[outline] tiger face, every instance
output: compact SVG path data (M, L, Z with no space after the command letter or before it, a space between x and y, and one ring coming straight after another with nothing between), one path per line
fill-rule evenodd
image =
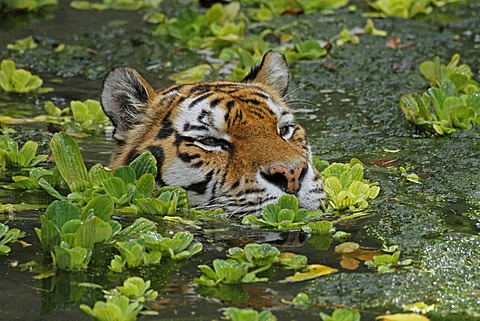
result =
M105 78L101 100L105 112L115 126L115 137L119 143L119 147L112 157L111 166L116 167L128 164L143 152L149 151L155 156L158 166L157 184L181 186L187 191L190 204L199 208L221 207L233 215L238 216L256 212L267 204L276 202L281 195L288 193L296 195L302 208L318 209L325 194L320 175L313 165L305 131L296 121L283 99L288 86L288 69L284 56L270 50L261 61L242 82L215 81L173 86L156 91L135 69L121 67L112 70Z

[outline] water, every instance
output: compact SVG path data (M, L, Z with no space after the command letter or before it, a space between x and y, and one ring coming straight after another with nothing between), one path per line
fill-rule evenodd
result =
M21 264L35 260L44 270L50 268L33 229L40 226L39 217L52 199L41 192L0 191L1 204L33 203L37 209L0 214L0 220L27 233L23 241L32 245L24 248L18 243L12 245L12 253L0 259L1 295L0 320L89 320L77 307L82 303L92 305L103 296L99 290L83 286L82 283L95 283L110 289L134 273L152 281L152 287L161 294L152 307L159 316L141 316L139 320L211 320L220 318L222 308L229 306L268 308L281 320L319 320L318 313L340 305L362 309L362 320L371 320L388 310L401 311L401 304L422 301L438 306L436 312L430 316L432 320L473 320L480 315L477 298L480 285L478 266L480 193L478 187L480 154L478 129L462 132L449 137L431 137L418 132L404 120L397 103L400 94L427 89L427 85L417 70L418 64L438 54L446 63L454 52L460 52L463 62L472 66L478 81L478 19L472 14L480 9L478 0L466 3L440 9L423 22L391 18L374 21L377 27L414 44L411 48L394 50L383 45L386 39L367 35L360 38L360 44L336 47L326 59L296 63L292 68L291 94L288 98L297 117L307 130L314 153L326 160L345 162L356 156L366 164L366 178L381 184L381 194L371 205L371 214L364 218L339 223L337 229L353 233L350 240L369 248L379 248L382 243L399 245L403 256L414 259L413 269L380 276L362 265L354 271L341 268L339 254L334 253L335 240L324 251L315 246L314 239L297 232L284 233L264 232L240 225L237 221L203 222L200 229L160 221L160 229L165 232L181 229L191 230L205 248L201 255L177 264L130 271L120 274L109 273L106 267L112 254L107 248L92 259L91 269L81 273L58 272L54 277L36 280L35 273L19 269ZM148 26L141 22L141 14L123 11L84 12L71 9L66 2L43 18L21 17L13 20L24 23L0 30L1 58L11 56L12 52L4 50L5 44L30 34L53 46L63 42L93 49L90 54L65 55L50 60L45 48L15 58L20 67L32 66L56 91L35 97L0 93L1 115L29 118L43 113L43 102L52 100L61 105L73 99L99 99L102 75L113 66L126 64L138 67L157 88L169 84L168 73L194 66L199 58L187 53L184 57L171 55L167 44L160 44L148 36ZM296 284L286 284L278 282L289 273L283 271L270 275L271 282L226 287L214 294L196 288L191 281L200 275L197 264L210 264L214 258L224 258L227 248L244 245L250 242L270 242L281 250L306 255L311 263L323 264L340 269L338 274ZM333 16L283 17L273 24L297 23L307 36L330 39L344 27L363 26L365 21L360 14L342 10ZM78 138L86 164L107 163L116 143L104 134ZM46 124L16 125L20 141L31 139L39 142L45 152L50 136ZM291 300L300 291L308 292L316 306L306 310L294 309L282 303L281 299ZM409 183L399 175L398 165L421 176L422 184ZM148 68L163 59L170 61L161 72ZM0 173L2 182L8 182L13 172ZM392 160L394 166L380 166L378 160ZM365 4L355 2L361 10L366 10ZM112 27L112 21L127 21ZM439 260L446 255L450 260Z

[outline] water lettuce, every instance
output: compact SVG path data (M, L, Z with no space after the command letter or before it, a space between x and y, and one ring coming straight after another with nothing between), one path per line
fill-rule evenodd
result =
M55 266L61 269L78 270L87 268L95 244L110 240L121 228L120 223L109 219L113 212L112 201L110 197L105 195L97 195L82 211L75 205L67 201L55 201L49 205L45 213L40 218L41 224L41 228L35 228L35 230L45 253L50 253L53 259ZM99 216L94 215L98 213Z
M160 234L152 230L149 230L139 234L136 240L130 240L116 243L116 247L121 255L115 255L111 262L110 268L112 271L119 272L123 271L125 267L132 268L153 264L158 264L163 257L168 257L174 260L181 260L186 259L200 252L203 248L202 244L198 242L191 244L193 240L193 235L189 232L177 232L172 238L164 237Z
M73 137L65 133L58 133L53 136L50 146L59 172L71 192L66 198L73 201L80 205L87 203L97 194L110 195L114 203L114 208L120 212L126 214L173 215L183 211L188 212L189 207L186 191L179 187L163 187L157 190L155 179L158 170L155 157L149 152L145 152L134 160L131 164L111 170L99 164L93 166L87 171L78 145ZM65 199L48 182L42 181L40 186L53 196L60 199Z
M84 304L80 304L80 309L94 319L100 321L116 321L120 320L125 321L132 321L136 320L137 316L144 307L146 302L154 300L158 297L158 292L150 288L150 281L145 281L139 277L131 277L124 281L123 286L118 286L114 289L110 291L104 291L106 301L97 301L92 308Z
M2 1L0 4L0 9L4 8L8 11L38 11L42 9L47 6L57 5L58 0L10 0L8 1Z
M238 321L276 321L277 319L270 311L266 310L259 312L250 308L241 309L233 307L230 307L225 309L223 313L223 317L227 320Z
M325 14L333 13L333 10L341 8L345 6L349 3L349 0L294 0L296 1L288 0L275 0L271 1L267 0L247 0L246 3L254 6L249 11L252 18L258 21L268 21L280 16L283 14L291 12L294 13L312 13L321 12Z
M199 278L195 278L194 282L199 285L212 287L224 284L233 284L259 282L264 282L268 281L268 277L258 277L259 273L269 270L274 264L278 264L285 269L300 270L306 272L316 266L311 266L307 265L307 258L302 255L298 255L291 253L282 253L275 247L269 244L265 244L249 243L243 248L235 247L228 250L227 254L228 260L219 259L213 260L213 268L207 265L199 265L198 267L203 273ZM286 281L289 281L287 277Z
M70 106L62 109L58 107L51 102L46 102L44 107L47 114L43 118L37 115L36 119L41 120L43 119L48 122L60 125L60 126L64 127L67 132L93 132L104 128L109 121L109 118L104 113L99 101L90 99L83 101L84 102L75 100L70 101Z
M47 155L37 155L38 143L31 141L26 142L20 150L17 142L7 135L2 135L0 138L0 170L7 168L18 167L22 168L29 167L34 167L47 159Z
M353 158L348 164L338 163L332 163L321 173L324 180L325 190L327 197L327 212L334 211L347 210L353 212L364 211L368 206L368 201L376 198L380 190L376 183L371 183L363 178L364 172L364 166L362 162L357 159Z
M326 314L322 312L320 312L320 316L322 320L323 321L359 321L361 320L361 316L359 312L342 308L338 308L333 311L333 312L331 316Z
M16 241L20 238L22 238L25 234L25 233L16 228L10 229L7 225L0 223L0 255L4 254L8 254L11 250L11 248L7 245Z
M472 79L473 73L469 65L465 64L460 64L460 56L458 53L453 55L450 61L447 65L441 63L439 56L430 61L425 61L420 64L419 69L421 73L429 82L431 87L440 87L446 77L455 85L458 91L470 92L475 90L479 86L477 82Z
M281 196L276 204L270 204L263 208L261 212L261 218L256 217L255 215L247 215L242 220L242 224L250 224L265 228L282 229L293 229L300 228L309 222L310 218L319 215L319 211L311 211L304 209L299 209L298 204L298 200L294 195L286 194Z
M368 260L364 262L366 266L374 269L380 273L390 273L396 271L398 267L411 265L412 261L411 259L400 260L401 251L398 250L398 246L394 245L389 247L383 247L383 251L388 253L379 255L373 257L373 260Z
M43 84L43 80L39 76L33 75L28 71L24 69L17 69L14 61L6 59L1 62L0 67L0 88L4 91L8 92L21 93L35 92L40 93L45 93L54 89L46 87L42 88L41 87Z
M29 36L24 38L18 39L12 44L7 44L7 49L23 52L30 49L34 49L38 47L38 45L31 35Z
M404 114L407 120L415 124L418 128L441 135L450 134L460 129L470 129L475 125L480 124L480 93L479 84L471 78L472 73L468 65L458 65L460 57L457 53L452 58L448 65L440 64L438 57L431 61L426 61L420 65L420 71L430 83L432 87L422 94L414 93L402 95L400 99L400 107Z
M370 13L367 15L373 16L377 16L381 17L392 16L406 19L411 18L419 14L423 14L427 15L432 13L433 9L433 6L440 7L448 3L458 2L460 0L445 0L447 1L434 0L375 0L377 1L369 2L369 5L373 8L379 11L378 13Z

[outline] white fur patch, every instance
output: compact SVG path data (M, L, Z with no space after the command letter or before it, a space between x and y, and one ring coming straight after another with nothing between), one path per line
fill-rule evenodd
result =
M179 115L175 121L174 126L177 131L182 134L193 138L210 137L230 141L230 137L224 132L225 120L225 112L222 108L211 105L208 99L199 102L193 106L191 105L195 98L191 99L188 99L183 102L179 109L180 110Z

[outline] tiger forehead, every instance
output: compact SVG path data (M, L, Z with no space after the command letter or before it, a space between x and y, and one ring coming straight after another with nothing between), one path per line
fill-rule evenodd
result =
M245 124L249 120L253 121L256 119L265 122L265 121L275 123L285 115L289 113L286 107L281 100L270 94L263 88L252 84L229 82L214 82L195 85L174 86L168 91L161 93L165 96L174 94L178 97L176 111L174 112L177 116L176 125L177 129L181 131L202 130L214 129L221 130L222 128Z

